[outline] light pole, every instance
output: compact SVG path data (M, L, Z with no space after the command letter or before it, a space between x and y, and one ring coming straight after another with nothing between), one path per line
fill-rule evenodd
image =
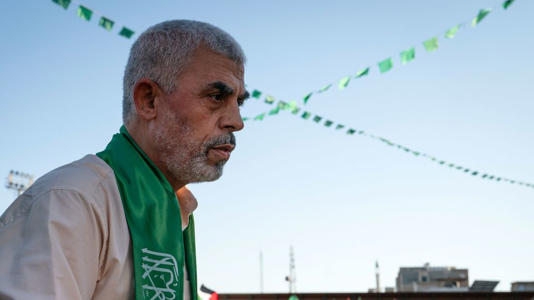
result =
M13 190L17 192L17 196L21 195L33 182L33 175L26 173L14 170L10 170L6 181L5 188Z

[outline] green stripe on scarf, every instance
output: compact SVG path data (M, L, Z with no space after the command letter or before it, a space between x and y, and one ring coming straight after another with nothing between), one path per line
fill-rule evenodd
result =
M161 172L138 146L123 125L119 134L115 134L105 150L96 155L104 160L114 171L132 241L136 299L183 299L184 279L183 269L185 263L189 276L191 291L191 299L197 299L196 257L195 252L194 221L190 216L188 227L182 234L180 208L174 190Z

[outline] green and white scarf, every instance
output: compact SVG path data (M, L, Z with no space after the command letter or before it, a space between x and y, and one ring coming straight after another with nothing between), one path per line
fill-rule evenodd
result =
M179 204L174 190L161 172L135 142L123 125L119 134L115 134L105 150L96 155L102 159L113 169L121 197L133 247L133 259L135 279L135 291L136 299L183 299L184 283L184 262L189 276L191 292L191 299L197 299L197 288L194 225L194 221L191 214L187 228L183 233Z

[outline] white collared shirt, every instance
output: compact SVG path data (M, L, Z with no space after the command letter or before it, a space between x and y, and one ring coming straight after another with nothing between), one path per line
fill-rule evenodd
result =
M7 209L0 219L0 299L133 299L135 294L132 258L132 245L122 203L113 171L104 161L94 155L88 155L83 158L54 170L39 179ZM184 271L184 300L190 300L191 293L187 273Z

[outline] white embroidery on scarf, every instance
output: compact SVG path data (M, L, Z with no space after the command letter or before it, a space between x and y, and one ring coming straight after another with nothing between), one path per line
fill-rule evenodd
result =
M142 276L143 282L142 288L145 296L152 300L159 299L159 300L172 299L176 298L176 288L178 284L178 272L176 259L170 254L152 251L145 248L141 249L143 254L142 259L142 268L144 271Z

